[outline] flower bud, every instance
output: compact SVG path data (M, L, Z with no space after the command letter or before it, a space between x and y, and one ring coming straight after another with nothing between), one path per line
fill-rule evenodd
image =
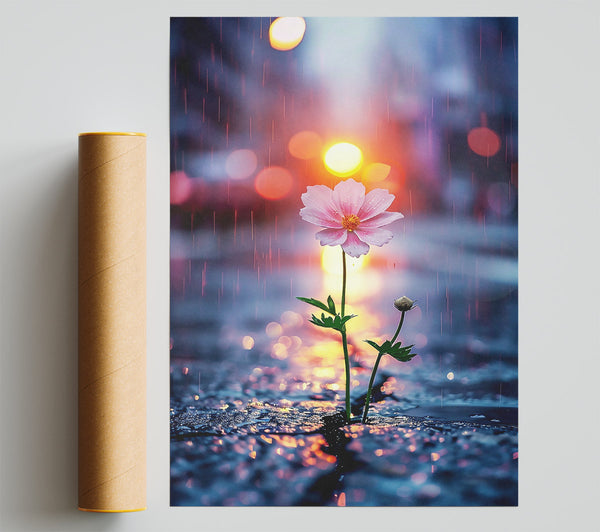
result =
M401 296L403 297L399 298L394 301L394 305L398 310L403 312L411 310L414 306L414 301L412 300L406 296Z

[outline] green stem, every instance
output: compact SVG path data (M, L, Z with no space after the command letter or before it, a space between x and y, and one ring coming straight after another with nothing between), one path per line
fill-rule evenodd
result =
M368 387L362 419L362 423L366 423L372 392L372 388L374 383L376 373L381 359L384 353L380 351L376 360L375 364L373 368ZM391 340L391 344L393 345L398 336L403 324L405 316L405 311L402 311L401 319L394 335Z
M347 274L346 263L346 255L342 248L342 255L343 275L342 284L341 307L341 317L345 317L345 307L346 285Z
M350 385L351 374L350 371L350 364L345 326L343 331L341 332L345 365L345 396L346 422L350 424L351 416ZM345 314L346 282L347 278L346 259L346 255L342 248L342 257L343 273L342 284L341 307L341 317L343 318Z
M366 395L364 410L362 418L362 422L366 424L368 409L369 409L370 401L372 393L372 389L376 373L381 359L384 353L380 352L379 353L375 363L370 379L368 387L367 396Z
M405 316L405 311L402 311L401 318L401 319L398 326L396 331L392 339L391 340L391 344L393 345L398 336L403 324Z
M346 332L345 331L341 332L342 338L343 347L345 364L345 379L346 383L345 388L345 399L346 419L347 423L350 423L351 417L350 384L350 365L347 342Z

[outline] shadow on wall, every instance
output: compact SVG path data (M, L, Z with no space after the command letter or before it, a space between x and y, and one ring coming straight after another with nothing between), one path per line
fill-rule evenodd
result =
M37 151L30 145L11 160L3 162L3 193L10 197L11 187L22 195L6 200L7 207L3 213L2 299L11 305L3 309L2 324L7 329L2 335L3 343L0 382L4 421L0 433L3 478L11 479L10 489L5 483L0 499L3 530L12 530L26 523L34 530L59 529L63 520L83 519L84 515L76 510L77 500L77 140L75 136L73 141ZM31 188L11 185L22 179L30 180ZM22 190L31 190L24 196Z

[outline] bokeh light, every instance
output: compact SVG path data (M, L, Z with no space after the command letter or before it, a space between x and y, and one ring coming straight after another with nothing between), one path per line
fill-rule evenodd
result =
M363 182L367 183L371 183L378 182L385 180L389 175L391 170L391 166L387 164L383 163L371 163L365 168L363 176Z
M306 131L301 131L292 136L288 144L288 149L291 155L299 159L310 159L318 156L322 147L322 141L319 135L313 131L305 130Z
M291 50L300 44L304 36L306 28L306 23L303 17L279 17L272 22L269 29L269 38L271 46L276 50L285 51Z
M509 183L497 182L489 185L486 194L487 204L494 213L500 216L510 215L516 206L516 194L513 188Z
M470 130L467 138L469 146L473 152L484 157L490 157L496 154L499 150L501 146L501 142L499 136L492 130L486 127L479 127Z
M286 349L288 349L292 347L292 339L288 336L282 336L278 339L278 343L284 345Z
M280 199L286 196L291 190L293 181L291 173L286 168L274 166L265 168L257 175L255 182L255 189L261 196L267 199Z
M180 205L186 202L191 196L193 189L193 184L184 171L173 171L170 175L170 203L173 205Z
M428 344L428 339L426 335L422 333L417 333L414 338L414 344L415 348L419 349L424 347Z
M283 344L279 342L277 342L272 346L271 353L272 357L277 359L279 360L283 360L287 358L288 356L287 347Z
M363 160L363 156L361 151L356 145L346 142L341 142L335 144L328 149L324 156L324 162L327 169L330 173L339 177L347 177L355 173L361 167Z
M275 322L269 322L265 328L265 331L268 337L272 338L276 338L282 335L283 331L283 329L279 323Z
M225 169L227 174L231 179L240 180L251 176L257 168L257 158L253 151L248 149L238 149L240 150L235 150L228 155L225 164Z
M242 341L242 345L245 350L251 350L254 346L255 342L253 337L248 335L243 337Z
M284 327L288 327L292 328L301 326L303 323L303 317L299 314L291 310L287 310L282 313L281 318L281 323Z

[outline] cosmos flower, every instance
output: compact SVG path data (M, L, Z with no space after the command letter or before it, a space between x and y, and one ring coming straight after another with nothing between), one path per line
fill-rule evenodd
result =
M322 246L326 245L333 246L340 245L345 253L355 258L368 253L371 245L382 246L390 241L393 236L392 232L382 227L402 218L402 213L385 211L396 197L383 189L373 189L367 195L364 185L349 178L337 184L333 190L324 185L309 186L301 198L305 207L300 210L300 215L304 220L324 228L315 234Z

